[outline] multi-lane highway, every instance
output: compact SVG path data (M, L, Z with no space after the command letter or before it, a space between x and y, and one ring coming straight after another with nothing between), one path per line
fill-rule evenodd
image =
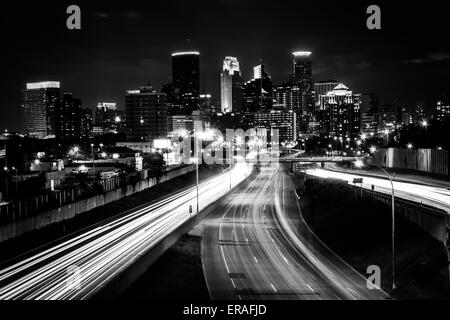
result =
M9 299L85 299L90 297L116 275L126 268L142 255L146 253L165 237L196 213L197 197L196 187L192 187L150 204L144 205L130 211L116 220L97 226L79 233L62 241L58 241L32 253L24 255L0 266L0 300ZM241 163L234 166L231 171L225 172L200 184L199 189L199 204L200 210L226 194L230 189L230 184L234 187L243 180L250 173L251 167ZM191 215L189 211L190 206L194 209Z
M388 297L382 290L368 290L366 279L328 249L310 230L300 215L292 182L280 165L275 164L269 168L263 168L260 174L242 189L232 193L220 203L215 215L208 217L204 224L202 247L202 258L208 288L213 299L383 299Z
M421 184L419 180L418 183L394 181L394 192L395 196L411 201L416 202L434 207L450 213L450 190L443 187L432 186ZM346 180L349 184L353 183L354 178L362 178L363 182L362 187L368 189L374 188L374 190L388 194L391 194L392 188L389 180L385 178L379 177L367 176L364 171L351 173L347 172L338 172L334 170L316 169L311 169L306 171L306 174L323 178Z

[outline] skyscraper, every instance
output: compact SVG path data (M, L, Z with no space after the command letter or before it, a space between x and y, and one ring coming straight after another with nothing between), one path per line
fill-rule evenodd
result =
M284 84L273 86L273 109L281 109L292 110L296 112L300 113L301 95L300 88L296 85L295 85L290 82L285 82Z
M293 67L292 82L299 86L301 94L301 105L302 113L308 112L312 112L314 107L314 103L312 93L313 89L312 70L312 63L310 58L312 53L308 51L298 51L293 53Z
M44 81L46 82L27 83L25 88L21 93L21 105L23 109L23 123L24 133L30 136L42 139L47 136L55 134L55 105L60 96L60 82L54 81Z
M322 109L323 107L324 106L320 106L320 98L322 95L326 95L326 94L334 89L339 83L338 81L329 79L331 80L329 80L321 81L314 84L314 86L315 104L316 108Z
M340 137L356 135L360 133L361 128L360 113L360 94L355 94L347 87L341 83L325 95L322 95L323 102L321 103L325 106L324 115L322 128L324 128L327 135Z
M193 110L198 109L200 86L200 53L196 51L191 51L187 52L180 52L172 53L172 86L174 102L171 101L178 110L178 113L191 114Z
M286 143L297 140L297 134L296 113L291 110L266 110L268 109L259 111L255 115L255 127L266 130L269 132L272 132L272 130L278 130L279 134L279 143Z
M265 70L264 64L253 67L254 72L254 76L252 80L247 81L243 86L243 98L242 102L243 114L243 122L248 125L248 129L254 126L254 114L262 109L272 109L272 80Z
M444 99L440 100L436 103L436 118L438 121L442 121L450 119L450 103L448 100Z
M93 129L93 113L91 109L85 108L82 110L81 123L81 138L88 138L92 137L93 133L92 131Z
M82 111L81 104L81 100L73 97L71 93L64 93L63 97L57 100L55 111L55 135L57 139L76 139L80 138L81 134Z
M95 117L95 123L96 127L101 128L102 133L116 132L123 132L125 129L125 112L122 110L118 110L116 103L112 102L102 102L97 105Z
M126 96L126 124L129 135L130 141L147 141L162 138L167 138L168 132L168 119L166 97L166 93L158 93L150 86L144 86L136 90L128 90Z
M221 74L221 109L223 113L242 113L242 92L241 75L238 61L236 57L225 57L223 64L223 70Z

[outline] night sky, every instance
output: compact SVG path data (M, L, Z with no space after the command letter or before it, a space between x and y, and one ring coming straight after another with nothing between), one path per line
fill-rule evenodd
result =
M216 99L220 98L219 79L224 55L232 55L238 57L245 82L252 77L252 67L262 59L275 84L287 80L292 69L291 52L297 50L309 50L313 52L314 81L335 78L357 92L377 93L385 104L395 99L406 106L419 99L430 100L449 88L450 63L449 18L443 2L429 1L416 6L410 1L396 1L395 6L386 2L350 1L263 1L241 0L175 1L137 1L129 0L120 5L112 1L40 1L34 4L18 1L2 2L0 26L2 43L1 53L0 102L0 129L21 130L20 92L26 82L48 80L63 81L63 92L71 92L83 101L83 107L95 108L98 101L115 101L123 110L125 91L151 82L156 89L171 81L171 52L188 49L201 51L201 88L213 93ZM66 7L71 4L80 5L82 12L82 31L69 31L66 27ZM378 4L382 11L382 30L371 31L366 28L366 7L371 4Z

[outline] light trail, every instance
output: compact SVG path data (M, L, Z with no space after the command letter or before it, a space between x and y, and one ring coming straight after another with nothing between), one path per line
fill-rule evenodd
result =
M82 233L42 251L31 255L18 262L4 266L0 270L0 300L18 299L23 300L36 300L85 299L91 296L108 281L132 264L137 259L146 253L168 235L198 213L189 214L189 207L196 208L196 188L195 186L151 204L142 206L115 220ZM200 211L227 193L230 187L230 179L233 187L237 185L245 179L252 170L252 166L240 162L232 169L204 182L199 185L199 205ZM79 272L76 278L70 271L75 270Z
M450 190L443 188L424 185L420 184L420 180L418 183L411 183L394 181L394 190L396 196L413 202L420 203L440 209L450 213ZM391 186L389 180L375 177L369 177L356 173L345 173L320 169L312 169L306 170L306 174L322 178L331 179L338 179L346 181L350 184L353 184L353 178L363 178L363 188L370 189L374 186L375 191L377 191L391 195Z

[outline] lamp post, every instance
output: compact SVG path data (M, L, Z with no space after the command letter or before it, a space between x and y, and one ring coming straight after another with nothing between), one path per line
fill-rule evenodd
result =
M386 136L386 146L389 146L389 130L387 129L385 130L384 131L384 132Z
M425 130L425 137L426 146L428 149L428 122L427 120L423 120L421 123L421 125Z
M199 161L197 158L196 165L196 190L197 196L196 194L197 202L197 215L199 212Z
M9 189L8 182L8 174L7 176L8 167L7 156L5 159L5 165L4 169L5 173L5 181L6 185L5 194L5 201L9 195L8 193Z
M93 167L94 181L95 179L95 166L94 151L94 144L91 144L91 149L92 161Z
M396 270L396 266L395 243L395 193L393 181L392 177L385 169L380 166L376 164L372 164L372 166L376 167L385 173L389 180L391 185L391 208L392 222L391 229L392 263L392 290L396 290L395 280ZM355 166L359 168L363 168L364 164L361 160L359 160L355 162Z

